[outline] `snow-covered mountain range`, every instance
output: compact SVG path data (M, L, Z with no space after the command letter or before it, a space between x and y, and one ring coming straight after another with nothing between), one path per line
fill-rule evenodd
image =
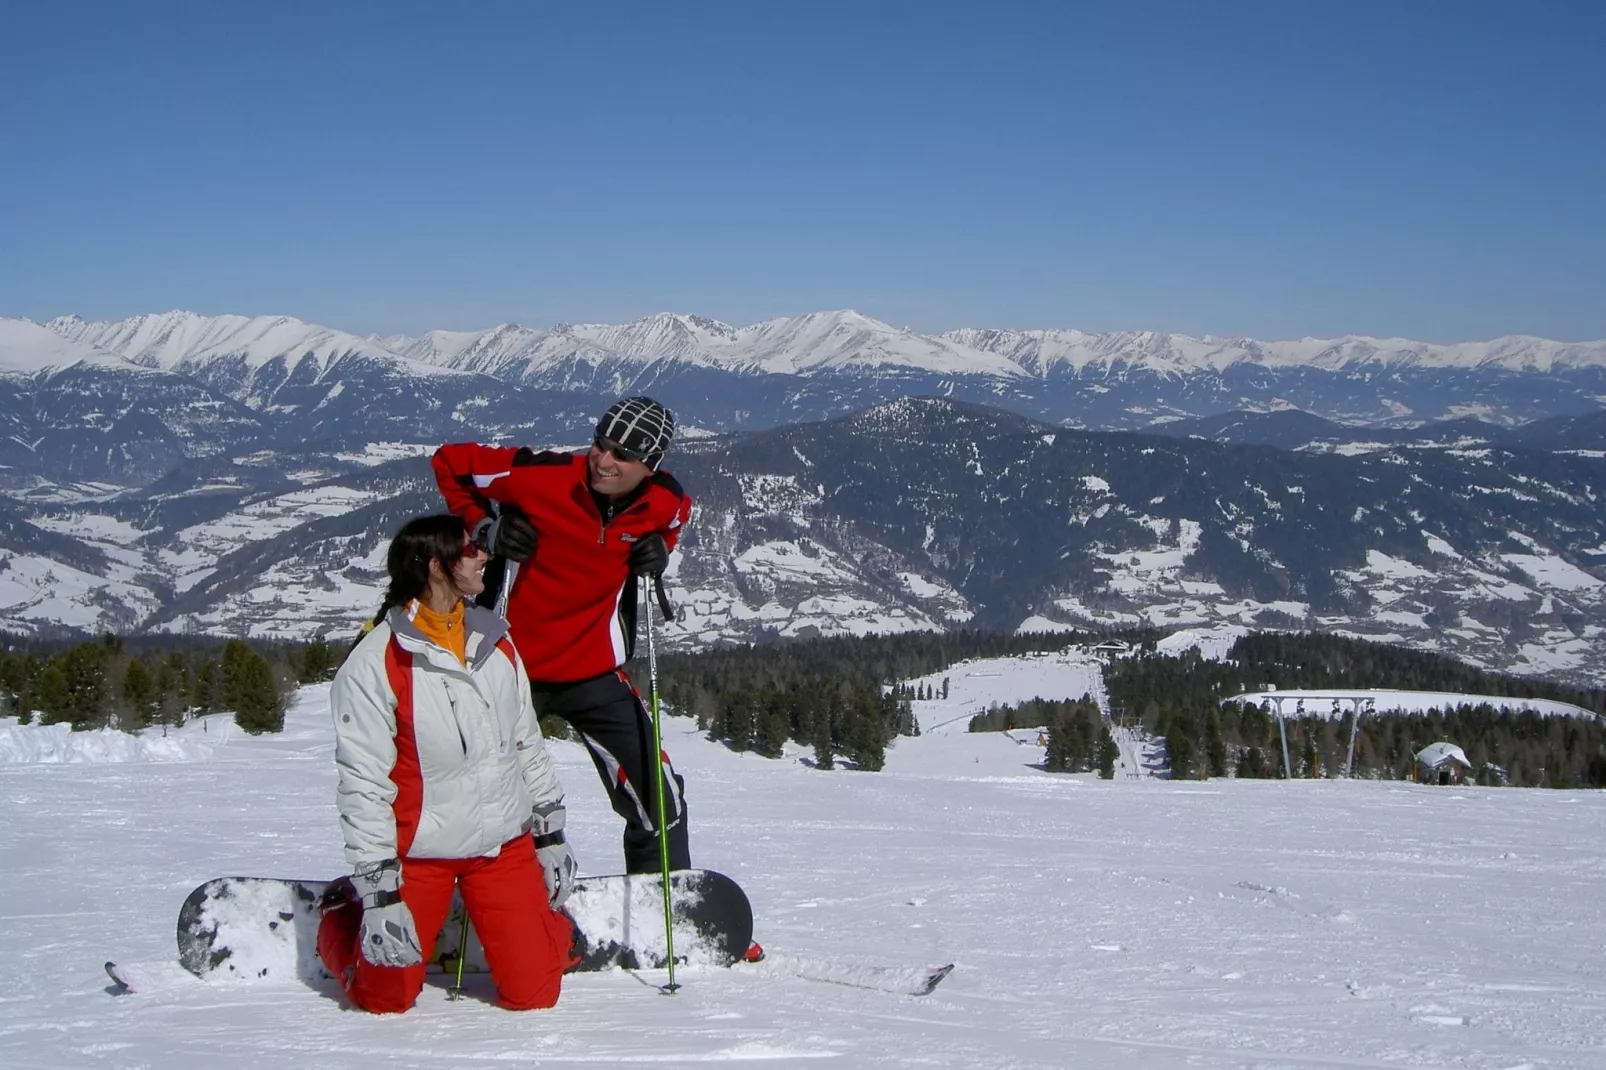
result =
M1297 407L1340 423L1408 425L1469 415L1504 425L1600 409L1606 396L1606 341L1569 343L1517 336L1453 345L1361 337L1264 341L1139 332L1092 334L1071 330L957 330L934 336L901 329L849 309L782 318L740 328L695 315L663 313L622 325L562 324L543 330L507 323L479 331L432 331L420 336L363 337L283 316L205 316L178 311L96 323L65 315L43 325L55 334L139 365L189 376L260 414L269 437L295 441L423 421L439 432L466 425L480 435L561 428L564 417L623 391L651 391L692 422L714 430L760 428L829 417L902 396L936 394L995 405L1071 427L1130 429L1235 410ZM0 371L12 378L45 367L40 349L8 343L21 321L0 337ZM362 395L361 412L338 400L343 391Z
M404 516L440 507L421 457L443 441L581 445L600 407L623 393L650 392L676 409L684 435L675 461L699 500L699 518L676 565L690 611L679 642L918 628L1229 624L1342 630L1434 646L1493 667L1584 674L1606 668L1605 572L1606 342L1569 344L1517 337L1455 347L1363 338L1277 342L1063 331L960 331L924 336L851 312L823 312L742 327L665 313L634 322L368 338L284 317L201 316L176 312L107 322L0 319L0 630L190 629L295 636L348 628L376 600L380 545ZM1167 437L1089 433L1088 429L1141 430Z
M1606 453L1468 436L1284 448L1115 432L1076 432L997 409L934 398L893 401L837 420L684 441L671 462L698 505L670 574L688 612L666 632L676 647L800 636L954 628L1183 627L1321 629L1438 649L1492 668L1590 679L1606 666ZM0 616L7 630L157 630L296 637L349 634L379 601L385 541L405 517L442 508L423 457L438 443L400 439L356 449L266 449L189 461L147 486L42 481L0 500Z
M1606 341L1567 343L1526 336L1507 336L1484 342L1433 344L1398 338L1382 339L1360 336L1273 341L1193 336L1145 331L1092 334L1074 330L981 330L968 328L943 333L943 338L971 348L1002 355L1029 373L1042 377L1119 364L1175 374L1223 370L1240 365L1337 371L1370 365L1375 370L1418 369L1502 370L1508 372L1540 372L1599 365L1606 361Z

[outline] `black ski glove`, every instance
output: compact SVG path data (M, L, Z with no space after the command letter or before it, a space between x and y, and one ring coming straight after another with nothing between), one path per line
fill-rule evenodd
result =
M536 548L537 536L532 524L522 511L505 506L496 518L488 517L480 522L474 530L474 538L493 556L499 556L511 561L523 562L533 555Z
M661 574L668 564L669 550L665 540L659 533L653 533L637 541L631 549L628 560L629 567L636 576L649 576Z

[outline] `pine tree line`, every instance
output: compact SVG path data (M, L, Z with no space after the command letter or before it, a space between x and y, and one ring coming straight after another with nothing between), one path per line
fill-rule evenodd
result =
M111 635L75 644L31 644L19 639L0 640L0 714L16 716L20 723L67 723L76 731L110 727L131 731L153 726L176 727L195 717L231 710L243 731L254 733L281 731L288 694L298 680L304 656L299 645L175 639L137 644Z
M1153 655L1152 648L1142 657L1119 659L1106 674L1112 707L1136 713L1159 701L1184 702L1200 709L1234 694L1263 690L1268 685L1281 689L1344 688L1422 690L1522 698L1542 698L1571 703L1598 713L1606 712L1606 689L1579 689L1547 680L1491 672L1466 664L1448 656L1352 638L1308 633L1252 633L1237 640L1223 661L1206 661L1194 650L1175 658Z
M752 751L769 758L781 758L783 746L789 739L812 748L816 767L834 769L838 755L859 770L878 771L884 766L885 746L898 735L917 735L910 702L865 679L740 687L722 692L716 701L705 693L690 703L707 711L697 713L699 726L713 739L739 751Z
M1558 700L1600 712L1606 692L1490 672L1438 655L1346 638L1306 634L1272 633L1246 636L1233 646L1226 661L1208 661L1193 650L1177 658L1149 653L1117 661L1104 673L1113 711L1164 741L1172 778L1284 776L1283 741L1274 714L1252 703L1222 705L1222 698L1272 685L1279 689L1332 688L1423 690ZM1356 734L1354 770L1356 776L1403 780L1412 774L1415 754L1431 742L1448 741L1464 749L1478 783L1560 787L1606 787L1606 723L1600 718L1549 716L1467 704L1421 714L1390 712L1363 714ZM1288 761L1294 777L1341 776L1347 772L1354 712L1335 703L1330 716L1284 716Z
M1044 727L1046 735L1045 769L1059 772L1086 772L1096 770L1102 779L1113 779L1118 750L1108 723L1091 695L1085 694L1078 700L1049 700L1038 697L1011 706L995 705L969 721L970 732L1007 731L1020 727Z
M915 699L936 697L930 685L900 685L899 681L931 674L963 660L1060 651L1107 637L1085 633L958 632L813 639L659 656L660 689L669 713L694 717L711 738L736 749L778 757L786 740L811 748L817 767L830 769L840 757L859 769L878 770L883 767L885 746L899 735L919 735L911 704ZM645 667L638 663L627 668L634 680L646 680ZM1155 632L1132 633L1132 638L1153 640Z
M1412 777L1415 754L1432 742L1449 741L1465 751L1476 783L1493 786L1576 788L1606 788L1606 724L1603 720L1503 711L1489 705L1466 705L1419 714L1400 713L1363 714L1355 741L1354 776L1401 780ZM1177 707L1164 709L1153 726L1154 735L1164 738L1173 779L1198 779L1225 776L1277 778L1284 776L1282 742L1274 715L1252 705L1231 704L1206 710ZM1352 712L1336 717L1284 717L1289 760L1294 777L1333 777L1347 774Z

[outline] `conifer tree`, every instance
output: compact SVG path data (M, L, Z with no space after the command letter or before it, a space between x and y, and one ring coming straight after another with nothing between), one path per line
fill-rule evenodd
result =
M158 712L158 720L165 725L182 725L187 708L190 688L188 677L188 661L183 653L174 651L161 663L156 673L156 681L160 696Z
M771 692L760 707L756 721L753 748L756 753L766 758L780 758L783 754L783 748L789 734L789 718L779 693Z
M877 710L874 705L856 700L847 707L848 722L845 727L847 757L853 762L856 768L865 771L878 771L883 767L885 749L883 732Z
M1228 773L1228 749L1223 735L1221 714L1219 708L1212 708L1207 718L1206 737L1206 755L1209 777L1226 777Z
M250 661L254 653L248 643L238 639L231 639L225 643L220 659L221 691L224 708L237 710L240 697L245 667Z
M830 770L834 768L834 750L829 706L815 709L813 720L812 742L816 767L823 770Z
M337 667L334 654L322 635L314 638L303 651L298 669L298 681L304 684L323 682L332 678Z
M106 663L109 651L109 644L85 642L50 659L41 670L37 682L37 705L44 715L41 719L42 724L69 722L74 730L84 730L104 724L106 712Z
M284 722L284 704L275 685L272 668L265 658L246 647L243 655L237 655L231 671L232 706L235 713L236 724L244 731L250 734L282 731Z
M1167 751L1172 779L1193 779L1198 771L1195 762L1194 750L1195 742L1191 717L1185 711L1175 710L1166 719L1166 730Z
M154 723L160 711L161 691L156 677L140 659L130 659L124 671L121 692L121 698L128 710L133 728L142 728Z
M214 659L207 657L201 661L192 678L192 690L189 701L191 708L201 715L215 712L221 705L218 664Z
M18 659L5 650L0 650L0 715L10 714L18 704L22 690L17 679L16 663Z
M1110 780L1114 778L1114 771L1119 752L1119 748L1107 724L1102 729L1098 754L1098 774L1101 779Z

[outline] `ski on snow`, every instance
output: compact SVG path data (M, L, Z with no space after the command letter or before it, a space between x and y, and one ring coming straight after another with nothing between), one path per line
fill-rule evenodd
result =
M106 961L103 967L113 984L107 988L112 995L120 995L135 992L134 987L114 961Z
M806 980L901 995L923 996L931 993L954 968L952 963L938 967L909 967L844 963L815 958L767 955L762 965L754 964L753 969L775 976L791 976ZM115 961L106 961L104 968L112 983L107 989L110 995L123 995L139 991L126 972Z
M902 995L919 996L930 994L954 969L954 963L936 967L865 965L801 956L767 955L760 969L767 965L775 975L796 977L807 980Z

